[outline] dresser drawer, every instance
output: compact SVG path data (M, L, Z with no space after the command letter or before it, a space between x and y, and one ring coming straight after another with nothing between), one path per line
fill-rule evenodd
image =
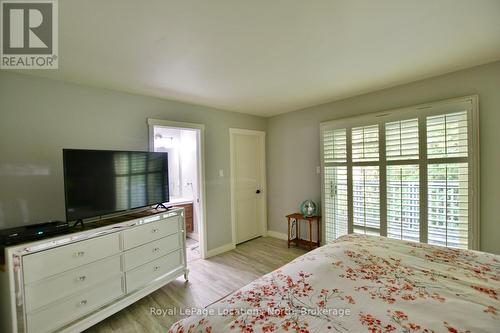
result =
M132 292L139 288L145 286L156 279L182 266L181 250L177 250L152 262L146 264L126 273L126 285L127 293Z
M166 255L171 252L180 248L180 237L184 234L177 233L172 235L168 236L125 252L124 257L124 270L128 271L135 268L140 266L146 263Z
M120 256L116 256L86 265L59 275L40 281L25 286L25 299L27 312L31 312L34 310L75 293L77 293L91 286L97 286L100 282L108 280L113 277L119 277L121 274L121 260Z
M134 228L129 230L124 231L123 235L123 239L124 249L127 250L141 245L167 236L179 232L179 217L177 216L172 217L155 222L148 223Z
M27 326L29 332L33 332L42 333L52 331L72 322L74 320L89 313L110 302L124 294L122 280L120 277L97 286L63 301L57 303L53 305L27 315Z
M120 252L119 233L114 233L106 236L102 236L49 250L29 255L23 257L24 277L25 285L56 274L102 259Z

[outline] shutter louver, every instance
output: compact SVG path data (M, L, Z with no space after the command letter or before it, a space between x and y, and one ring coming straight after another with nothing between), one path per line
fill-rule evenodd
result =
M367 126L352 128L352 158L353 162L372 161L379 161L379 129L378 125L370 125L372 126Z
M385 123L386 139L386 152L387 160L417 159L419 156L419 146L418 123L418 118L408 120Z
M467 111L461 112L435 116L427 117L427 154L429 159L434 158L467 157L468 151L468 138Z
M380 202L379 179L379 166L359 166L353 168L353 222L354 232L358 233L379 235L380 223Z
M419 182L419 165L396 165L387 167L387 237L413 241L419 241L420 237L420 229L419 224L420 220L419 193L420 189Z
M468 163L449 163L447 164L430 164L428 167L428 243L432 244L465 249L468 247L468 194L469 190L468 177Z
M324 218L327 223L325 223L325 231L326 241L332 241L339 237L348 233L348 226L347 173L347 166L334 166L332 167L325 167L324 173L325 189L324 207L323 210Z

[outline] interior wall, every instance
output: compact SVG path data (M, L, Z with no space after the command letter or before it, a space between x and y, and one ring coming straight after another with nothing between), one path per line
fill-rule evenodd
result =
M494 253L500 253L500 207L499 203L500 193L500 150L498 146L500 142L500 62L480 66L384 90L273 117L268 120L268 147L267 151L268 183L268 229L286 234L287 229L285 215L297 211L300 202L309 198L320 203L320 176L316 172L316 168L320 165L319 126L321 122L346 117L418 104L474 94L479 94L480 132L480 206L481 250Z
M230 112L183 103L96 88L14 73L0 71L0 228L4 228L65 218L62 160L62 148L114 149L121 150L148 150L148 131L147 118L206 124L205 146L206 196L208 250L231 243L230 201L229 128L245 128L265 131L267 120L260 117ZM224 169L224 177L219 177L219 169Z

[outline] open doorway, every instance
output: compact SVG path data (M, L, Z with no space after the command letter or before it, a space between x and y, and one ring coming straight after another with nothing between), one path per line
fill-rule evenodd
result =
M197 124L173 122L161 120L148 119L150 130L150 150L160 152L168 152L169 186L170 199L169 206L183 207L185 211L185 223L187 254L187 263L206 257L206 238L204 198L204 169L202 144L205 126Z

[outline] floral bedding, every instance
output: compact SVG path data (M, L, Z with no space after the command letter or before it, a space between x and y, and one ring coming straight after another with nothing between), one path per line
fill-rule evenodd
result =
M302 256L277 270L262 277L207 308L203 314L186 318L174 324L170 329L170 333L192 332L409 332L500 332L500 256L481 252L453 249L371 236L348 235Z

